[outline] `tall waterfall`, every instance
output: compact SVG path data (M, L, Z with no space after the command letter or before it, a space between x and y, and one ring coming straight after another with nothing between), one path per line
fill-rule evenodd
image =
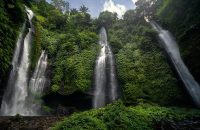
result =
M33 28L31 20L32 20L34 14L33 13L30 9L26 8L27 13L30 25L31 25L31 29L30 27L29 30L23 42L22 35L24 31L24 26L18 40L17 45L15 49L14 56L12 62L13 67L9 78L7 88L4 94L1 107L1 115L14 115L18 114L25 115L32 115L26 104L26 98L28 95L28 78L29 60L29 56L31 39L33 31ZM21 53L21 58L20 55L20 51L23 50Z
M110 101L114 101L118 98L119 94L118 94L119 92L118 87L117 80L116 76L115 63L114 59L113 54L110 47L108 45L108 55L109 67L110 71L109 72L109 82L110 90L109 99Z
M165 30L162 29L158 24L154 22L150 22L153 28L159 33L159 37L162 41L162 44L166 51L179 76L182 81L184 84L187 90L191 96L195 104L199 107L200 107L200 87L198 83L195 80L184 63L181 57L179 50L179 48L174 38L170 33L169 31Z
M100 55L99 56L96 61L95 72L95 81L94 87L95 91L94 92L93 107L96 108L102 107L111 102L117 99L119 95L118 92L118 86L116 76L115 68L114 57L110 47L107 42L107 34L105 28L102 28L99 35L100 37L99 43L101 47Z
M31 93L34 93L32 94L40 96L42 93L45 86L46 81L45 74L47 66L47 54L45 54L45 51L42 51L41 55L39 59L33 75L30 81L29 86Z
M32 115L39 115L41 113L41 109L42 101L40 98L42 95L44 89L46 85L46 77L45 77L47 66L47 55L44 50L42 52L38 61L37 65L31 78L29 84L29 91L28 95L26 99L27 104L26 104L29 109L29 114Z

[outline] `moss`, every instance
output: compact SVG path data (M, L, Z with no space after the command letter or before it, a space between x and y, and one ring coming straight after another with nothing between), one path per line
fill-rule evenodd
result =
M39 23L39 21L38 23L35 17L34 17L32 21L33 21L34 27L33 42L32 41L31 52L30 56L31 62L31 70L34 70L37 64L37 62L40 56L42 49L41 45L42 45L41 37L41 33L42 27Z
M47 106L43 105L42 107L42 111L46 113L47 114L51 114L54 110L51 108Z
M55 92L59 91L60 87L57 85L52 85L51 89L54 93Z

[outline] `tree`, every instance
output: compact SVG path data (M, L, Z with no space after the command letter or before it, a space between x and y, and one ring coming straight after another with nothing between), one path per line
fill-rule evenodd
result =
M86 13L76 13L78 14L73 14L70 19L73 25L77 26L78 27L80 28L78 29L84 29L82 28L89 27L91 23L91 21L90 14Z
M73 8L70 10L70 14L73 15L77 14L78 12L79 11L75 8Z
M135 10L128 10L123 16L124 21L129 24L133 24L138 22L139 20L138 15L137 15Z
M56 7L55 8L63 12L64 13L68 12L67 13L70 11L69 10L69 2L62 0L52 0L52 5Z
M83 13L86 13L90 10L84 5L82 5L79 9L79 11Z
M66 25L67 17L67 16L62 14L59 10L54 9L54 10L49 11L49 16L47 17L48 23L47 25L49 26L49 29L53 30L57 29L58 30L64 30Z
M139 0L134 4L137 6L136 11L137 11L137 15L143 17L144 18L146 16L153 16L151 15L155 14L156 10L156 7L159 2L156 0Z
M103 11L105 12L101 12L98 19L98 23L100 27L103 26L108 29L109 28L112 26L113 22L115 22L117 20L117 16L116 13L114 13L107 11Z

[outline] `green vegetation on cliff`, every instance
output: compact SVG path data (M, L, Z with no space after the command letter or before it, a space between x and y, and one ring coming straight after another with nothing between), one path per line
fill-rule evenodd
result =
M57 8L54 7L55 3L52 5L44 1L36 2L32 5L32 8L36 14L36 34L35 43L41 42L43 48L48 52L49 60L49 67L51 71L50 75L51 83L51 89L53 92L57 92L61 93L65 95L71 94L76 91L85 91L91 89L91 84L96 55L98 52L98 36L95 31L93 20L90 18L90 14L87 13L87 8L84 6L80 7L80 10L72 10L69 14L67 10L64 14L61 10L62 9L59 5ZM46 10L47 14L42 10Z
M168 108L162 107L155 105L145 104L141 104L137 106L133 107L127 107L120 101L118 101L113 104L100 109L92 110L80 113L76 113L71 116L66 118L61 122L56 124L54 128L51 129L56 130L78 130L76 129L85 130L117 130L153 130L154 128L154 124L164 119L167 120L174 120L176 121L185 119L189 119L200 116L200 111L198 110L192 109L188 109L173 107Z
M136 10L130 10L126 12L122 19L117 19L114 14L107 12L102 12L97 21L97 27L104 25L108 31L109 42L115 55L116 61L117 73L121 89L122 89L122 100L100 109L87 111L88 112L77 113L67 118L62 122L58 123L54 128L55 130L66 129L118 129L125 129L129 130L136 129L140 130L145 129L149 130L154 129L154 124L162 120L172 120L176 121L186 119L191 119L195 117L199 117L199 110L179 108L177 107L169 107L168 105L176 106L179 101L185 101L183 90L179 88L178 82L169 65L161 47L160 47L156 37L156 33L152 29L144 20L144 15L151 15L153 19L155 17L152 13L157 13L157 17L163 15L163 18L168 19L162 14L165 10L170 12L167 8L170 8L170 2L175 7L177 1L164 1L164 5L161 0L150 8L151 2L144 0L138 1ZM173 27L177 27L181 24L176 23ZM174 15L175 19L180 19ZM161 108L159 105L166 106ZM190 53L196 53L191 51L190 51Z
M3 0L1 0L0 3L0 86L2 81L3 80L5 80L7 75L8 75L11 62L15 45L20 28L25 20L24 21L24 16L25 14L23 5L21 1ZM6 81L4 81L2 82L6 83Z
M200 116L199 110L179 108L177 107L178 103L182 103L188 97L183 97L184 93L178 84L178 81L173 73L171 68L156 37L156 33L144 19L144 15L149 15L153 19L160 21L168 29L173 33L179 42L182 54L186 63L200 82L200 61L199 63L200 51L199 42L200 38L199 31L200 23L199 0L193 0L192 2L188 0L159 0L155 3L147 0L140 0L136 3L137 7L135 10L129 10L124 14L123 19L118 19L117 14L106 11L101 13L98 19L92 19L88 12L88 8L83 5L78 9L70 9L68 1L61 4L55 3L60 1L55 0L50 4L44 0L30 1L27 3L34 12L35 16L33 22L35 30L30 59L31 59L31 69L34 69L42 49L48 53L48 66L47 75L50 82L50 92L54 92L63 95L70 95L77 91L86 92L91 89L96 57L99 52L98 39L98 31L103 25L108 33L108 41L115 56L117 75L122 92L120 100L103 108L74 114L58 124L54 127L55 130L66 129L95 129L99 130L114 129L123 129L132 130L153 129L154 123L164 120L182 120ZM3 78L8 74L15 45L19 30L25 19L25 15L24 6L22 1L4 0L0 2L0 85ZM43 106L48 111L52 110L47 106Z
M170 29L175 36L179 43L180 49L185 62L188 67L189 68L196 79L200 84L200 63L199 59L200 55L200 16L200 12L199 8L200 2L199 0L163 0L163 3L158 7L158 11L156 12L157 17L160 21L162 23L168 28Z
M122 93L124 101L128 104L136 104L140 100L150 101L165 105L170 104L181 98L182 92L178 86L177 81L173 74L169 65L166 58L162 52L163 51L160 47L155 36L157 35L151 28L148 24L140 23L136 21L131 19L132 14L128 12L124 16L130 19L121 21L120 21L113 25L109 32L110 40L111 45L116 53L115 54L116 58L118 77L121 87L123 91ZM131 22L131 24L127 24L127 22ZM162 93L165 92L165 94Z
M142 5L138 6L136 10L130 10L125 13L122 19L116 19L112 13L104 12L101 13L98 20L102 24L108 28L109 42L115 55L116 61L117 73L119 81L122 91L122 98L125 103L131 105L135 105L141 100L148 102L153 102L158 103L163 105L167 105L172 104L179 101L183 98L183 91L179 88L177 80L171 70L171 68L167 62L167 59L162 50L158 41L157 42L156 34L149 24L144 20L143 16L140 16ZM162 93L165 92L165 94Z

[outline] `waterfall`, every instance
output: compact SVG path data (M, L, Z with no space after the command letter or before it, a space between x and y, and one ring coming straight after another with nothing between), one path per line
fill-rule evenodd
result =
M118 88L115 69L114 57L110 47L107 42L107 34L105 28L102 28L100 31L99 37L100 37L99 43L101 47L100 55L98 57L96 61L95 72L95 77L94 92L93 107L96 108L102 107L111 102L117 99L119 95L118 92L117 88Z
M177 72L180 78L184 84L188 92L192 98L195 104L199 107L200 107L200 87L199 85L195 80L184 63L181 57L178 45L175 40L175 38L171 35L169 31L163 29L156 23L152 21L150 23L155 30L159 33L159 37L162 41L162 45L166 51L169 57Z
M105 106L105 86L106 74L105 65L106 67L106 62L105 62L106 60L105 45L102 45L102 49L101 50L100 55L97 60L95 70L95 93L93 106L96 108L100 107Z
M27 13L30 25L31 25L31 29L30 27L29 30L23 41L23 37L22 36L25 28L22 29L21 33L17 42L17 46L16 46L12 63L13 67L9 78L7 88L5 92L2 100L1 111L1 115L14 115L18 114L23 115L32 115L31 111L28 108L26 104L26 98L28 95L28 78L29 60L30 45L33 31L33 28L31 20L32 20L34 14L33 13L30 9L26 8ZM19 51L24 50L21 52ZM21 58L20 56L21 54Z
M109 77L110 83L109 81L110 91L111 91L110 94L109 99L110 97L110 101L115 101L118 97L118 86L116 76L115 63L114 59L113 54L109 46L108 47L108 58L110 71L109 73Z
M37 65L31 78L29 84L28 98L27 96L26 100L28 109L29 107L30 114L36 116L34 115L39 115L41 113L41 109L42 101L40 98L42 95L44 89L46 85L46 77L45 77L47 66L47 55L44 50L42 52L38 61Z
M30 81L29 86L31 93L35 95L41 96L42 93L45 86L46 81L45 74L47 66L47 54L45 54L45 51L42 51L41 55L39 59L33 75Z

